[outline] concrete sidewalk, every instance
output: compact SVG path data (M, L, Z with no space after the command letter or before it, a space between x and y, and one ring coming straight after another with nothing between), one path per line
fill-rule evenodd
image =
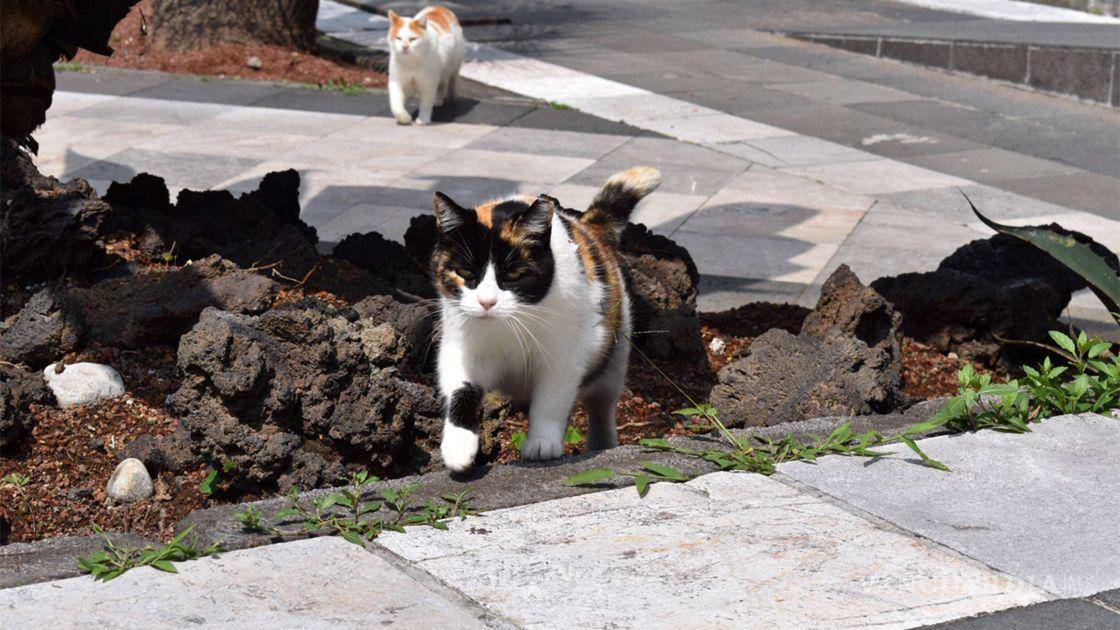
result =
M85 577L0 590L0 627L258 627L367 627L378 624L410 627L910 627L946 622L964 627L1042 628L1058 619L1062 627L1120 628L1120 539L1115 530L1120 508L1112 494L1120 479L1114 444L1120 443L1120 420L1091 415L1051 418L1024 436L988 432L923 440L920 447L952 468L948 473L921 466L907 450L873 460L832 456L813 464L784 464L773 478L743 473L713 473L684 484L657 484L643 500L628 488L496 511L452 523L449 531L422 529L382 536L368 551L335 538L306 540L241 551L179 565L177 576L141 568L103 585Z

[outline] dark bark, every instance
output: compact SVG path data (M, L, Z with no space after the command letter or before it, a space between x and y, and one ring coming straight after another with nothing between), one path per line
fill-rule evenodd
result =
M315 25L319 0L241 0L233 4L227 0L153 0L152 31L153 42L162 47L173 50L186 50L223 43L246 43L253 42L283 46L308 51L314 50L316 34Z

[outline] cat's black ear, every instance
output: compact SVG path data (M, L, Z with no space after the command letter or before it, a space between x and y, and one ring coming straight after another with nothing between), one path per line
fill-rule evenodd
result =
M447 233L461 226L465 221L469 211L461 207L448 197L440 192L435 192L434 197L434 209L437 221L438 229L443 233Z
M525 211L517 220L518 227L523 234L541 237L549 234L553 214L559 210L559 203L555 198L545 195L540 195Z

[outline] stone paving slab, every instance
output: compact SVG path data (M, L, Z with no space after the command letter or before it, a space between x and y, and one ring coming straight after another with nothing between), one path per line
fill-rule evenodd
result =
M743 473L714 473L683 484L656 484L643 500L630 488L495 512L451 526L450 532L419 530L380 537L381 544L488 608L524 627L778 627L825 628L869 626L909 627L1047 599L1043 592L916 539L881 528L833 504L766 477Z
M415 578L379 556L339 538L319 538L224 554L178 565L179 574L168 574L149 568L137 568L107 583L96 582L87 576L36 585L0 590L0 627L11 628L228 628L366 628L384 626L408 628L484 628L499 620L427 580Z
M778 466L781 473L836 498L1060 596L1077 597L1120 587L1120 503L1116 499L1116 488L1120 486L1120 461L1115 452L1120 440L1120 420L1091 414L1053 418L1033 427L1031 434L1017 436L988 431L922 440L923 451L953 469L948 473L915 464L916 456L904 447L887 449L895 454L871 461L855 458L827 457L815 463L789 463Z

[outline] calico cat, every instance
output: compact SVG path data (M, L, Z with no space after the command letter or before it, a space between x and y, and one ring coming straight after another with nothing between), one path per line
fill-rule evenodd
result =
M388 35L390 54L388 90L391 110L398 123L407 125L413 122L406 106L407 98L416 98L420 104L416 124L423 125L430 124L433 107L455 98L459 71L464 59L465 43L462 30L455 15L445 7L433 6L424 9L412 18L405 18L390 10L388 14L391 24Z
M493 201L466 209L437 191L434 202L439 234L432 262L433 281L440 296L442 336L438 354L439 387L445 401L445 422L440 450L446 467L458 472L471 466L478 450L483 393L496 389L529 409L529 431L521 449L523 460L545 460L560 456L571 409L578 398L589 414L589 448L602 449L616 445L615 408L625 382L631 329L631 313L624 272L617 250L620 236L635 205L660 183L660 172L650 167L636 167L612 176L583 213L561 207L556 199L545 195Z

